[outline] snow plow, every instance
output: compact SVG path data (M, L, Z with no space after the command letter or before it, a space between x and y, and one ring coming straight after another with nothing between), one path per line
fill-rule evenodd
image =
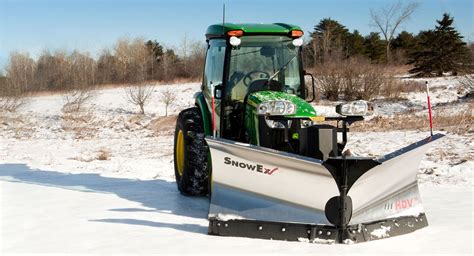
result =
M353 101L336 106L337 117L320 116L310 103L315 99L315 87L314 78L303 71L301 59L302 31L298 26L286 24L224 24L209 26L206 35L208 44L202 89L196 96L196 106L182 111L178 116L175 134L174 153L175 174L178 189L183 195L198 196L210 195L209 224L209 234L214 235L328 243L354 243L375 240L412 232L428 225L419 194L417 182L418 166L430 143L444 136L436 134L379 158L371 158L351 156L345 149L350 124L363 120L369 109L366 101ZM311 86L305 86L305 76L311 78Z

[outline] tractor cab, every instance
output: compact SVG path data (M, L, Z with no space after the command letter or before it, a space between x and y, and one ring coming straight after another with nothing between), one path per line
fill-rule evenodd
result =
M257 92L280 92L293 97L302 99L306 97L305 93L304 76L301 59L302 32L299 27L285 24L223 24L210 26L206 34L208 45L202 91L209 109L212 111L212 97L215 97L215 106L214 104L216 132L219 137L243 142L256 141L248 132L254 128L252 120L245 120L254 117L253 109L247 109L248 105L255 107L255 101L249 100L251 95ZM269 100L275 100L273 96L267 95Z

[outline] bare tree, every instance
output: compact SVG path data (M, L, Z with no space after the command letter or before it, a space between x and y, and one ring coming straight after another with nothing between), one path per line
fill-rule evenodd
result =
M133 86L126 88L125 93L126 91L126 96L128 101L133 104L139 106L141 114L145 114L145 112L144 108L149 99L152 97L153 92L153 88L152 86L148 86L144 84L138 84Z
M317 38L312 39L310 43L313 54L313 66L317 65L319 62L319 56L320 56Z
M27 103L28 98L24 97L24 93L29 91L31 88L31 84L33 80L35 65L34 60L30 58L28 54L14 52L10 54L9 64L6 69L6 77L2 77L2 83L0 89L0 111L5 111L14 112Z
M146 78L146 70L148 62L149 57L149 53L146 47L145 40L141 38L137 38L132 40L126 39L119 39L116 44L114 49L117 62L118 73L120 77L120 82L125 83L142 83Z
M78 89L66 94L62 97L64 106L63 104L62 110L65 114L66 113L78 112L82 110L84 106L84 104L90 101L95 97L95 93L91 90L85 88L83 89Z
M188 57L188 68L187 70L190 77L194 79L199 78L201 78L202 74L203 66L207 48L207 45L199 41L191 41L190 45L191 49L191 53Z
M167 117L168 113L168 108L169 106L174 104L174 102L176 99L177 98L175 93L171 90L168 89L162 92L161 93L160 101L165 104L165 117Z
M35 64L34 59L30 58L28 53L24 54L22 53L15 52L11 53L8 65L6 69L7 74L6 75L8 78L6 87L2 89L2 94L18 94L23 92L27 92L31 88L34 76Z
M185 33L181 43L181 47L183 62L183 69L185 74L187 74L188 70L187 71L188 53L188 43L187 34Z
M97 61L96 72L97 79L97 83L101 84L114 83L120 82L119 79L119 73L117 69L118 65L118 61L116 56L107 48L104 48Z
M404 21L408 20L413 13L419 5L417 2L404 2L401 0L399 0L389 5L376 10L372 9L371 8L370 12L373 25L377 27L381 32L384 37L386 46L386 61L389 62L390 60L390 49L393 38L398 28Z
M73 87L74 89L79 88L83 88L92 86L96 84L95 74L96 72L96 64L94 59L87 53L83 54L76 50L75 50L66 58L69 63L68 73L69 87Z

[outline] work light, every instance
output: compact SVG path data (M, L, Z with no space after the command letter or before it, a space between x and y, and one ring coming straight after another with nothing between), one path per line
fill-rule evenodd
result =
M336 112L341 115L346 116L363 116L367 114L369 109L369 107L367 101L361 100L357 100L359 101L354 101L342 104L337 105L336 108Z

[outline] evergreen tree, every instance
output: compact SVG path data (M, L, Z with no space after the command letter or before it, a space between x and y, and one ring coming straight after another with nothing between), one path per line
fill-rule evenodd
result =
M148 40L145 44L151 56L153 56L157 64L158 63L159 63L164 53L163 46L159 45L161 44L155 40L154 41L150 40Z
M381 40L379 33L375 32L371 32L368 36L366 36L364 41L365 55L372 60L372 62L376 63L380 63L384 61L385 57L385 44L383 40Z
M353 33L348 34L347 47L347 57L355 56L359 55L363 55L365 50L364 45L364 37L357 31L359 30L354 30Z
M391 48L392 52L391 59L393 63L396 63L401 65L406 64L408 56L409 56L414 52L416 44L416 40L414 35L413 34L406 31L402 31L401 33L396 36L393 40L391 44Z
M408 53L414 48L416 44L416 40L413 34L406 31L403 31L393 40L392 44L392 48L395 49L400 49Z
M330 18L325 18L320 21L314 28L314 32L310 33L311 39L310 45L312 45L313 54L317 55L319 60L323 63L325 56L331 56L346 52L349 33L348 29L337 21L333 20Z
M163 57L164 53L163 47L155 40L153 41L149 40L145 43L146 49L147 47L149 61L147 63L147 79L151 80L159 78L159 74L157 70Z
M445 13L442 19L437 21L438 24L433 31L428 31L420 32L418 39L417 51L413 53L408 64L413 64L415 67L408 72L418 75L416 76L441 76L446 72L451 72L455 75L460 71L464 71L470 68L470 55L465 42L462 41L462 36L457 32L453 26L453 18L449 15Z

